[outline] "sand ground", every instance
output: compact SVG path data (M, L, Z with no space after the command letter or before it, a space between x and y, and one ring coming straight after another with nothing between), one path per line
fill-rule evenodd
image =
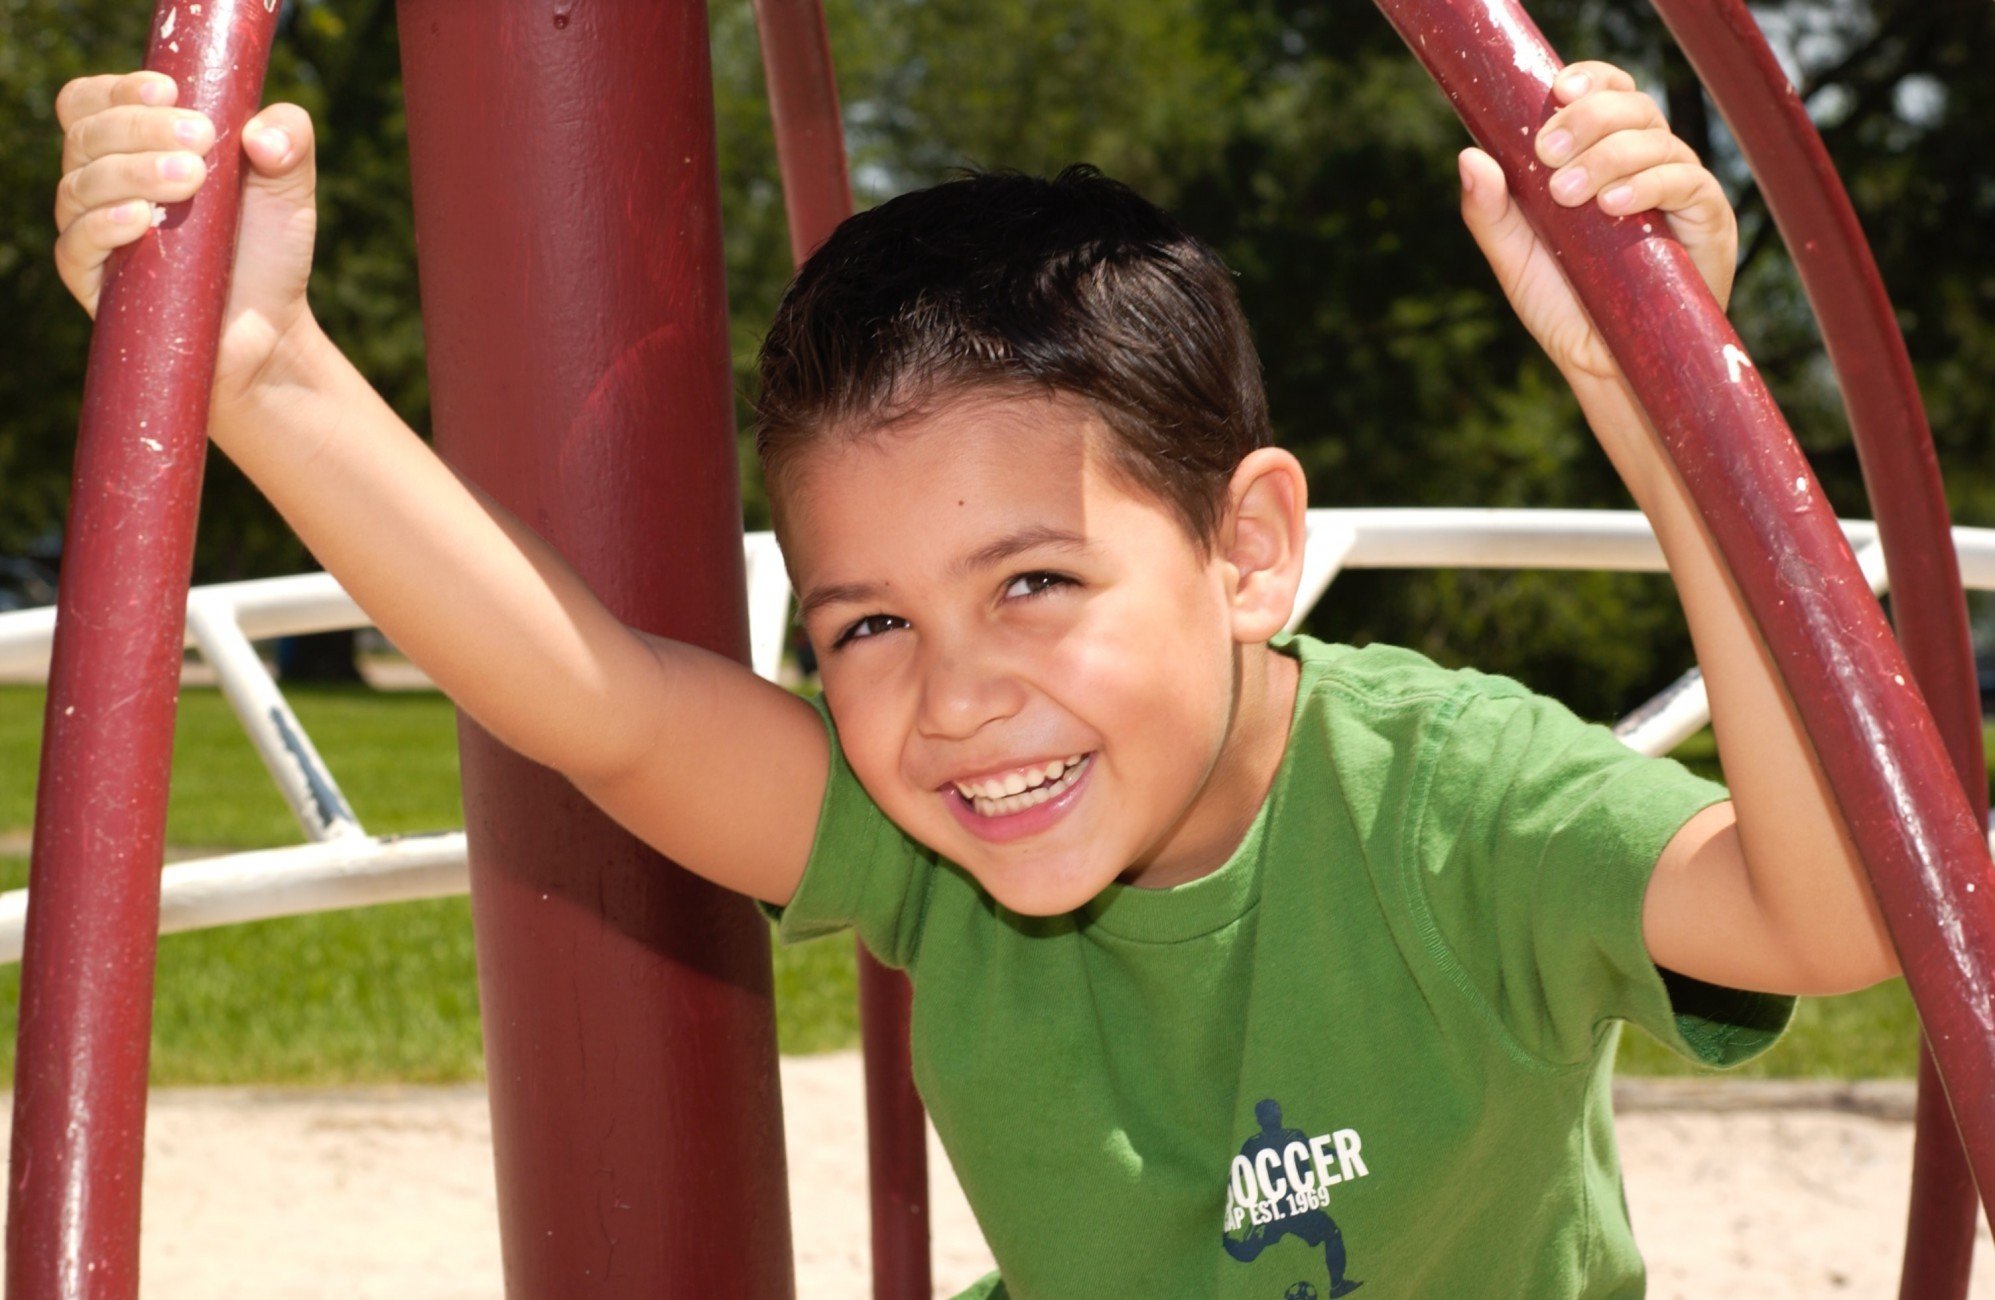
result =
M320 1092L220 1089L159 1091L150 1112L142 1269L146 1300L466 1300L501 1294L488 1118L481 1089L451 1088ZM1625 1083L1617 1096L1631 1210L1652 1270L1651 1295L1659 1300L1733 1295L1766 1300L1892 1296L1903 1232L1911 1137L1909 1085L1873 1085L1857 1089L1699 1082L1688 1085ZM866 1297L862 1105L855 1055L785 1059L783 1067L793 1200L805 1207L795 1221L799 1294L816 1300ZM988 1255L938 1148L932 1147L937 1295L948 1295L989 1268ZM1976 1300L1995 1300L1995 1258L1984 1226L1977 1248Z

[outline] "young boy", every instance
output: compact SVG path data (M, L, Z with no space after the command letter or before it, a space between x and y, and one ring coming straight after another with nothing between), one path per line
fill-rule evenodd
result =
M788 292L764 349L761 444L781 539L825 681L822 714L729 661L622 627L542 542L440 464L319 333L303 299L313 225L311 124L296 107L272 106L242 132L252 174L214 398L212 433L394 640L491 731L575 784L664 854L780 909L787 938L847 926L915 979L916 1076L1002 1271L973 1293L1042 1296L1630 1296L1643 1287L1619 1186L1606 1089L1620 1020L1632 1019L1695 1059L1731 1064L1773 1040L1795 995L1861 988L1897 968L1807 743L1686 497L1589 322L1480 151L1462 154L1463 214L1522 318L1547 348L1663 542L1705 670L1732 797L1506 680L1443 670L1406 651L1279 638L1298 586L1306 491L1298 462L1270 443L1257 361L1227 273L1213 255L1128 190L1080 169L1053 181L985 176L902 197L841 226ZM74 81L57 102L67 133L57 258L76 297L93 311L106 255L146 231L145 206L191 195L214 133L150 73ZM1728 292L1736 232L1718 187L1622 71L1596 62L1566 69L1537 148L1562 202L1664 214L1721 298Z

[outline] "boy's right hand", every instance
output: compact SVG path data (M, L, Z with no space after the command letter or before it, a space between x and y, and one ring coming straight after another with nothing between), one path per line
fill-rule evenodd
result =
M208 174L205 159L216 145L214 125L199 112L175 108L177 84L165 74L144 71L75 79L61 88L55 106L64 134L61 180L57 188L54 215L59 232L54 255L63 282L94 319L108 259L113 249L136 241L151 228L154 205L183 201L199 191ZM316 223L314 143L311 118L294 104L269 105L244 125L240 142L248 163L236 259L217 360L215 395L218 400L237 395L253 385L288 338L311 320L306 297Z

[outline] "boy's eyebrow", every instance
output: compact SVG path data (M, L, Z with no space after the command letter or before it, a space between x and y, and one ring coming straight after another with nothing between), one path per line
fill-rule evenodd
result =
M951 566L952 573L959 576L999 564L1021 553L1043 547L1085 552L1093 548L1084 536L1048 525L1036 524L1023 527L996 540L961 558Z
M799 622L806 621L812 613L823 606L841 603L860 604L870 602L880 594L882 588L876 584L860 582L829 585L815 588L800 598L796 618Z
M1082 535L1046 525L1029 525L1006 535L960 558L950 566L952 575L960 576L997 565L1021 553L1044 547L1084 552L1092 549L1091 543ZM880 584L865 582L834 583L812 589L800 598L796 619L806 621L813 612L827 605L842 603L862 604L879 599L884 589Z

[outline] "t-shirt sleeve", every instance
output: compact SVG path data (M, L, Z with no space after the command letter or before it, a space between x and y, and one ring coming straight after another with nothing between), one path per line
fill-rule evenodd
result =
M1695 776L1673 760L1637 755L1603 726L1583 722L1558 702L1501 679L1474 678L1433 719L1425 796L1417 836L1423 895L1450 954L1516 1040L1538 1058L1561 1064L1588 1060L1603 1026L1616 1019L1633 1021L1686 1058L1714 1068L1739 1064L1773 1044L1791 1016L1794 999L1717 987L1661 970L1650 959L1642 933L1642 905L1648 882L1666 845L1694 813L1727 797L1724 787Z
M836 729L821 699L812 701L825 722L830 742L830 770L810 856L795 894L786 906L763 905L763 910L777 923L779 939L788 944L851 928L872 954L887 965L904 969L912 963L918 944L920 922L935 856L903 832L877 806L853 774L843 754Z

